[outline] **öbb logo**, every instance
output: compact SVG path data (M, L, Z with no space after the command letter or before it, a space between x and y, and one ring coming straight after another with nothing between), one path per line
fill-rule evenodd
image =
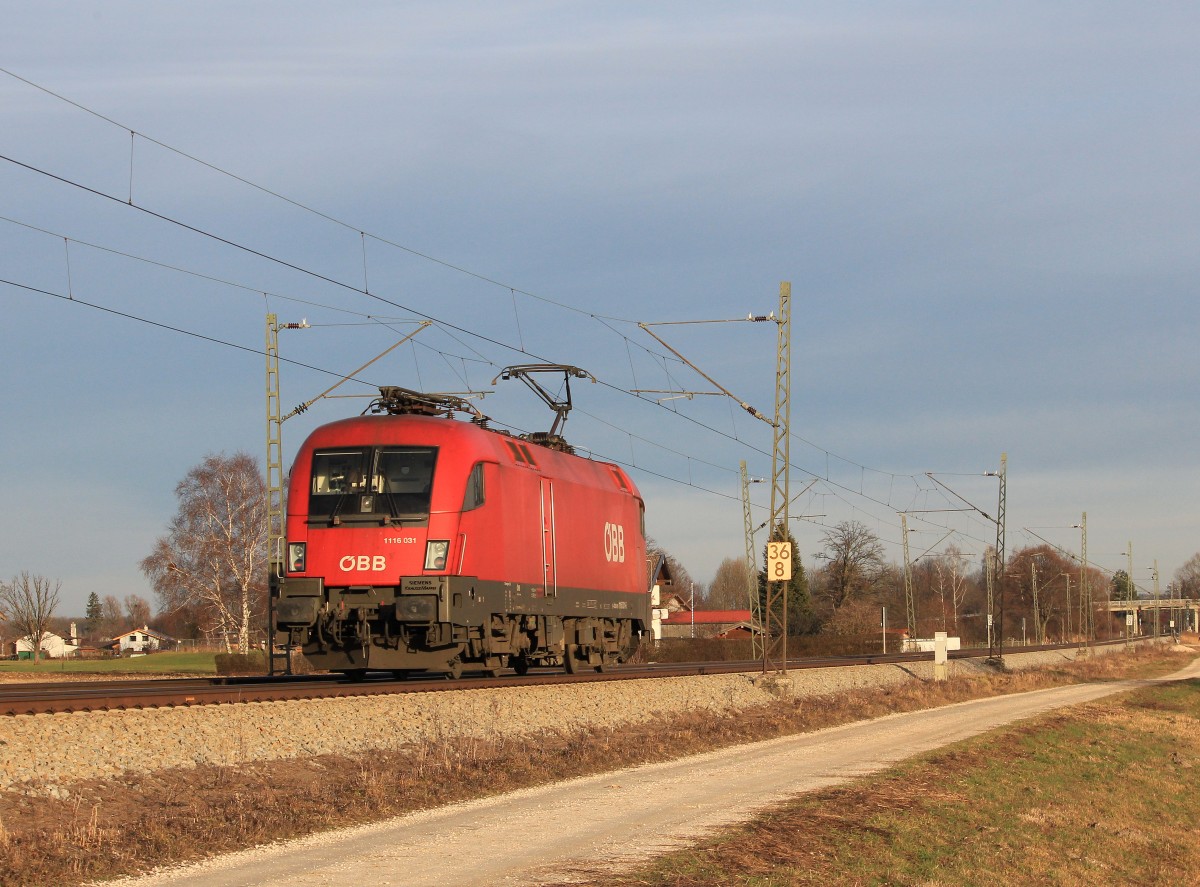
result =
M345 572L358 571L373 571L377 572L386 570L386 563L385 556L379 555L374 556L362 555L346 555L339 562L340 569Z
M604 549L607 562L623 563L625 559L624 529L622 525L606 522L604 529Z

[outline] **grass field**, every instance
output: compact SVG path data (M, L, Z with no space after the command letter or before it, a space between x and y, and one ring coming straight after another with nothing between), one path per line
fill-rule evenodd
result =
M161 652L144 656L88 660L63 659L59 660L42 660L36 663L28 660L0 661L0 675L92 675L167 675L192 674L211 675L216 673L215 653L189 653Z

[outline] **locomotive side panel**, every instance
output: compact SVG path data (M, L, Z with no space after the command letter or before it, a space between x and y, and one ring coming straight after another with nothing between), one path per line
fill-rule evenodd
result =
M517 470L501 461L505 456L498 453L495 462L485 465L484 503L479 509L463 513L461 525L466 538L467 556L463 559L461 574L478 577L481 581L519 584L524 588L540 584L541 570L540 539L537 519L538 507L538 489L535 476L527 471Z
M644 619L640 612L647 607L644 571L645 544L642 530L641 503L628 481L623 491L614 480L609 466L559 454L535 451L537 469L503 462L495 466L494 481L488 489L488 502L478 515L464 512L461 525L468 553L461 571L483 580L504 582L509 609L515 612L572 613L582 609L623 609Z
M558 560L560 584L584 592L595 590L639 595L645 591L645 548L642 524L642 506L630 483L615 466L581 460L574 460L558 467L555 473L556 537L562 556Z

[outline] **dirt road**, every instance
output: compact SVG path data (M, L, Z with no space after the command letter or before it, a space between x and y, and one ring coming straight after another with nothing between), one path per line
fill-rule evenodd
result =
M123 887L186 885L193 887L269 887L359 884L382 885L526 885L568 879L572 871L617 866L644 859L670 846L690 842L719 827L748 818L760 809L787 797L878 771L896 762L1021 719L1152 683L1200 677L1199 659L1188 668L1162 679L1071 686L968 702L932 710L908 713L720 751L669 763L643 766L407 816L371 826L340 831L220 857L205 863L118 882Z

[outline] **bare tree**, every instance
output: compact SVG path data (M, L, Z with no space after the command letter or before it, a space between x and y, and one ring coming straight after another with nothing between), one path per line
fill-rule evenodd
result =
M40 657L42 642L59 601L60 581L23 571L9 583L0 585L0 611L21 637L28 637L33 649L33 659L36 663Z
M1174 583L1181 597L1193 599L1200 598L1200 551L1187 560L1174 574Z
M939 599L939 611L940 629L946 632L946 601L948 580L951 566L939 558L932 562L932 566L934 578L933 587Z
M968 562L957 545L952 544L946 548L944 553L933 560L933 567L937 591L942 601L942 631L947 629L945 616L947 595L949 599L954 634L959 635L958 616L969 587L967 572Z
M1050 622L1057 622L1059 634L1065 634L1069 608L1073 619L1078 619L1078 564L1073 557L1047 544L1041 544L1016 550L1010 558L1006 575L1006 604L1017 628L1023 618L1030 622L1034 639L1040 643L1050 631ZM1076 598L1074 602L1069 600L1068 580L1076 582ZM1092 579L1093 594L1108 581ZM1120 570L1120 577L1125 578L1125 572Z
M722 610L745 609L750 608L749 591L747 583L746 558L725 558L718 567L714 578L709 587L706 603L709 608Z
M102 601L100 609L99 632L104 638L111 640L124 629L126 625L120 601L113 595L106 595Z
M824 580L821 584L825 602L835 612L850 600L871 590L882 574L884 549L877 535L859 521L843 521L826 532L821 539L825 549L819 556L826 558L828 562L822 571Z
M149 602L137 594L129 594L123 600L124 609L132 628L147 626L151 616L151 610Z
M252 623L261 620L266 594L266 486L256 462L248 453L238 453L232 456L210 455L190 471L175 489L179 507L166 536L158 538L152 553L142 561L141 568L152 583L160 601L160 611L169 612L192 605L202 612L208 625L222 635L229 650L229 635L236 635L241 652L249 649Z

